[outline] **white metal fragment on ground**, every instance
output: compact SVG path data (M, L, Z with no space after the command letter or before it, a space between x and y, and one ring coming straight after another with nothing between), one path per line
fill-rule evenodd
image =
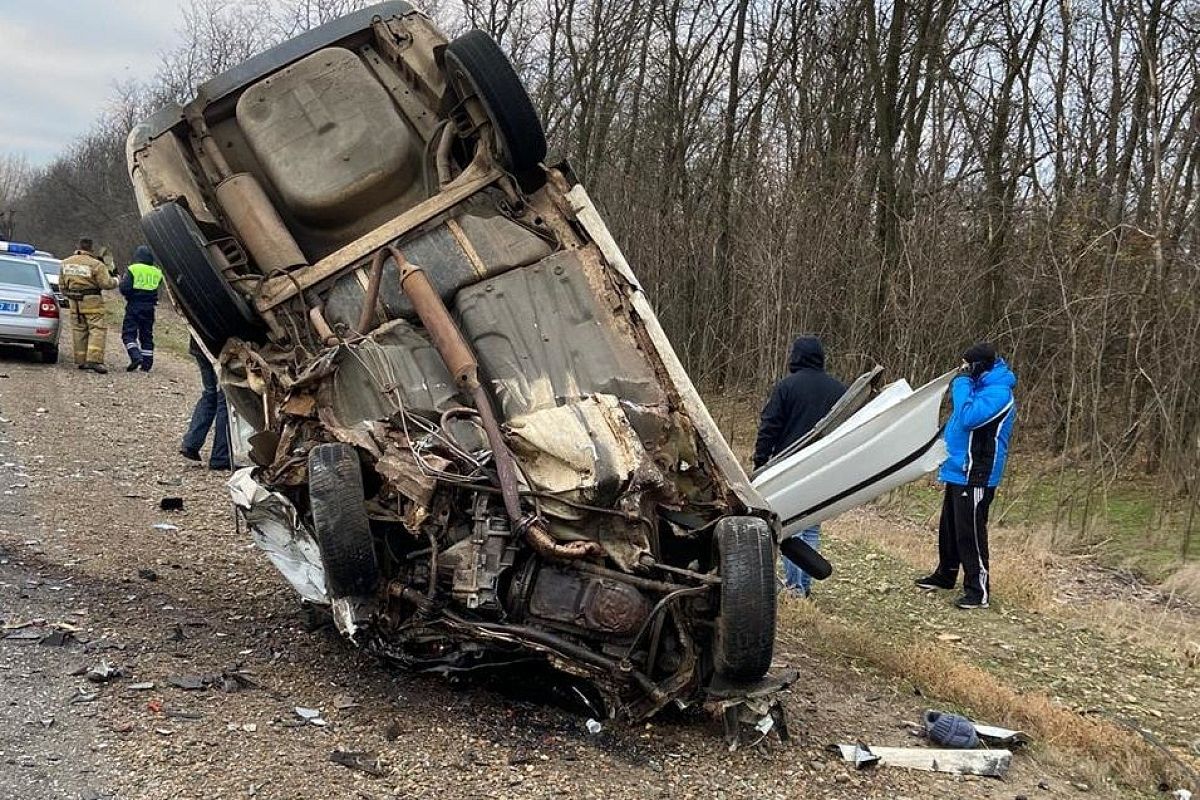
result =
M843 760L864 766L864 750L878 758L876 763L880 766L891 766L928 771L996 777L1003 777L1011 764L1012 754L1009 750L967 750L926 748L870 747L859 744L839 744L838 747Z
M586 728L590 734L597 734L601 732L603 728L602 724L593 718L589 718L586 722Z
M234 473L227 484L233 501L246 521L255 542L304 599L321 604L329 604L323 567L316 542L310 533L300 522L295 508L287 498L280 494L270 491L252 478L253 468L244 468Z
M152 527L157 530L166 531L175 531L179 530L178 526L168 523L155 523Z
M1024 732L1000 727L977 723L972 723L978 736L989 741L1004 744L1024 744L1028 742L1028 737Z

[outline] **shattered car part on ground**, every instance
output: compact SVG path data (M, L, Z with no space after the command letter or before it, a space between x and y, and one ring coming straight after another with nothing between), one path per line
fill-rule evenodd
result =
M728 722L745 719L765 733L783 721L773 695L794 677L767 677L773 653L776 600L774 565L780 526L726 444L674 352L633 272L570 166L546 167L542 126L512 67L492 40L477 30L450 41L406 3L392 1L315 28L206 82L187 106L168 106L133 129L126 150L145 235L194 334L215 360L242 437L234 449L254 463L233 475L230 491L255 540L306 601L330 606L338 629L360 646L408 668L450 674L542 661L595 684L610 716L639 720L669 704L706 704Z

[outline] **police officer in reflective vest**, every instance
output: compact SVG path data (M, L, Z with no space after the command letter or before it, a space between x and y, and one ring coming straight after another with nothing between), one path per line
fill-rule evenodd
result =
M93 240L84 236L79 241L75 253L62 261L60 276L60 291L70 300L74 358L78 368L103 374L108 372L104 362L105 340L107 327L102 290L116 288L117 282L111 275L107 266L95 256Z
M162 272L155 262L152 251L146 245L139 245L134 252L133 259L120 283L120 291L126 299L126 307L121 330L121 337L131 363L125 369L130 372L139 369L148 373L153 366L153 329L159 288L163 278Z

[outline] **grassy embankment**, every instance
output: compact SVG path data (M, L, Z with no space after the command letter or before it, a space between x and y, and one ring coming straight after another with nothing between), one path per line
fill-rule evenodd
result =
M954 708L981 719L1027 730L1044 758L1068 764L1081 783L1114 782L1136 792L1153 790L1160 781L1178 788L1195 781L1193 748L1200 746L1200 678L1193 649L1200 638L1195 614L1162 604L1148 587L1102 566L1133 570L1146 579L1175 581L1198 566L1195 551L1183 557L1187 512L1158 504L1152 487L1130 481L1088 491L1086 472L1038 472L1037 460L1019 452L995 509L992 552L995 599L991 611L971 614L954 610L949 593L924 594L910 583L933 565L941 488L931 481L914 484L862 512L853 512L824 526L824 549L837 570L833 579L818 585L813 602L785 601L781 618L780 639L845 661L902 691L919 691L931 705ZM737 452L747 460L754 436L758 401L718 398L709 406Z

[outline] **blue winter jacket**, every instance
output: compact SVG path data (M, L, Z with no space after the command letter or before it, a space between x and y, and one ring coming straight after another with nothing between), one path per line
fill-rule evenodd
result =
M1016 414L1016 407L1013 391L1018 379L1002 358L997 358L995 366L977 379L962 374L951 382L952 414L946 425L944 435L948 456L940 468L938 479L948 484L995 487L999 484L1005 467L1010 437Z

